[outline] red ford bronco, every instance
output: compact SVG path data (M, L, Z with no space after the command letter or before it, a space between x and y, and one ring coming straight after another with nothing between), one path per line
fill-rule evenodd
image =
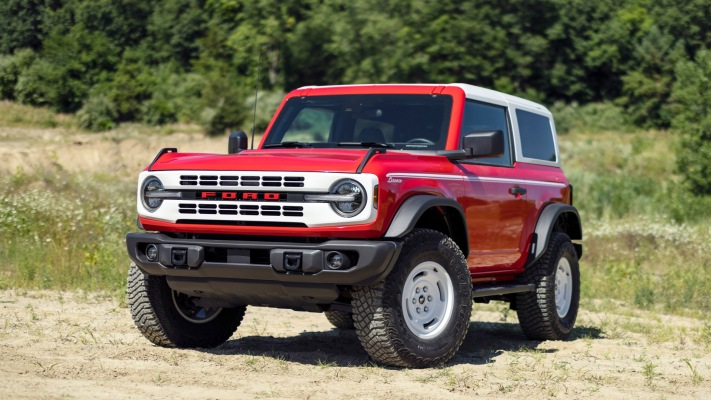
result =
M571 241L582 239L581 223L573 202L573 190L562 170L552 114L545 107L520 98L466 84L420 85L305 86L286 95L256 150L247 150L247 136L241 131L230 135L227 154L195 154L164 148L139 176L137 201L139 232L127 235L127 249L132 262L128 278L128 302L137 327L153 344L176 347L212 347L226 342L237 329L248 305L278 307L323 313L337 328L354 329L365 350L377 362L402 367L429 367L448 361L460 347L469 327L472 302L505 301L516 310L525 336L538 340L567 339L577 316L580 288L578 263L583 247Z

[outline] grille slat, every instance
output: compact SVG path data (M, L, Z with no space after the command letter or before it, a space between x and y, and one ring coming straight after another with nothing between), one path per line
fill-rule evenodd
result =
M178 208L179 214L204 214L213 215L217 214L224 215L264 216L303 217L303 206L297 206L261 205L251 204L244 204L240 205L234 204L208 204L180 203Z
M305 178L296 176L267 176L247 175L243 176L235 175L180 175L180 186L229 186L236 187L240 186L247 187L304 187Z

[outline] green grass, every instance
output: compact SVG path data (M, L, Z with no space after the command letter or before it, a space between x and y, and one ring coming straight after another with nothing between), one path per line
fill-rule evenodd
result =
M76 129L76 123L74 117L70 115L53 113L49 108L37 107L32 107L8 101L0 101L0 127L44 128L59 128Z
M581 215L584 233L584 256L581 261L583 298L610 298L627 302L641 308L681 314L709 315L711 308L711 232L707 225L711 218L711 198L698 198L689 194L681 184L675 170L674 150L676 146L674 135L658 130L620 133L574 133L560 137L564 171L575 188L575 204Z
M692 311L708 314L711 309L711 234L704 225L688 226L681 225L671 222L643 220L621 221L617 223L603 222L588 223L584 242L585 254L581 261L583 289L583 298L602 298L606 296L634 304L640 308L687 314Z
M0 288L17 287L51 289L75 289L115 291L123 289L128 262L125 252L124 239L126 233L135 228L134 195L133 184L107 176L73 175L57 171L44 171L30 175L20 172L0 178L4 191L0 196L0 258L4 261L0 266Z

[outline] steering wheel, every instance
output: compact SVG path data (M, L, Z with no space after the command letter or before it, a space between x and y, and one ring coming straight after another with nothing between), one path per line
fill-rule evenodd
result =
M432 145L436 144L432 141L428 139L424 138L414 138L409 140L405 143L410 144L420 144Z

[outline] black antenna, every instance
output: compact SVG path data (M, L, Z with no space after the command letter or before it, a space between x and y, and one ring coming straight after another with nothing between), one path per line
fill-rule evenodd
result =
M259 80L261 65L261 55L262 57L261 50L259 54L257 73L257 76L255 84L255 94L254 105L253 120L253 124L251 134L251 144L250 148L254 150L254 139L256 120L257 101L258 97L258 90Z

